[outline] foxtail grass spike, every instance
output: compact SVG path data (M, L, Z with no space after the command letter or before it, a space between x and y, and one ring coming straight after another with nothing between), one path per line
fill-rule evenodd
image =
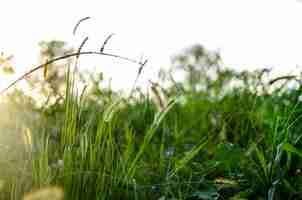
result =
M82 22L87 20L91 18L90 17L86 17L81 19L76 23L76 25L74 27L73 31L73 35L75 35L77 30L79 26Z

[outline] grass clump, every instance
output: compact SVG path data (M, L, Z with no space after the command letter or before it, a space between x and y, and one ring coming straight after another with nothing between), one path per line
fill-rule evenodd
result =
M129 98L119 94L108 88L99 88L100 80L92 82L93 87L89 87L82 91L78 90L80 82L68 66L65 79L65 92L61 99L45 106L37 106L34 99L17 90L10 94L2 103L1 109L10 114L2 122L3 138L7 137L1 145L7 145L8 152L1 155L1 199L46 199L45 194L53 195L52 199L102 199L156 199L161 200L188 199L301 199L301 185L301 123L302 105L299 99L301 92L301 84L290 90L287 86L290 81L281 79L269 82L262 78L266 70L251 72L237 72L221 67L218 55L209 53L199 45L176 58L175 64L184 66L186 79L176 82L171 71L164 74L169 77L169 84L151 83L155 100L148 94L139 93L136 89ZM275 85L280 80L287 84ZM4 158L5 154L11 159Z

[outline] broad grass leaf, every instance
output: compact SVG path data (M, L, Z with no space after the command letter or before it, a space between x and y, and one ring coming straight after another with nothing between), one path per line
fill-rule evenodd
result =
M176 164L175 168L171 174L172 175L176 174L178 171L184 167L185 167L185 165L195 157L200 151L200 150L204 148L208 142L208 140L206 140L202 142L197 146L193 148L193 149L188 152L186 152L185 156L180 160L176 162Z
M110 122L112 119L115 113L118 109L119 108L119 104L122 102L121 99L118 99L116 100L107 107L104 112L104 121L106 122Z
M302 157L302 152L289 143L288 144L287 142L283 144L283 149L287 151L287 152L294 153L300 157L301 159Z

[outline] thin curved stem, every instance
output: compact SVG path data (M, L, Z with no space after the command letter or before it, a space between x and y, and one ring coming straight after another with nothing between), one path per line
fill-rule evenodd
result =
M84 52L80 52L72 53L57 57L44 63L37 66L27 72L18 78L10 84L0 92L0 95L2 95L8 90L20 81L22 80L29 75L38 70L42 68L46 65L48 65L56 62L62 60L72 57L77 57L81 55L99 55L112 57L116 58L130 62L143 66L145 63L140 62L133 59L117 55L108 53L92 51L88 51Z

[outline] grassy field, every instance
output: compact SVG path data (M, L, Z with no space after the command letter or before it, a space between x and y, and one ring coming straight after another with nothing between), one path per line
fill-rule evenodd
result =
M173 84L164 88L159 85L153 84L150 94L143 94L136 91L129 97L115 93L109 88L102 89L94 87L80 92L75 90L78 83L76 77L67 71L65 97L46 106L35 106L35 99L17 90L11 93L2 101L0 109L3 114L1 122L1 142L0 199L23 199L27 200L48 199L56 200L111 199L143 199L166 200L183 199L187 200L262 199L274 200L283 199L302 199L302 158L301 123L302 105L300 99L302 86L298 84L290 89L287 87L289 80L280 80L284 85L274 86L275 82L267 83L257 78L264 71L236 73L226 69L220 72L215 80L208 80L206 89L198 89L186 86L184 82ZM235 80L241 84L231 87L227 80Z

